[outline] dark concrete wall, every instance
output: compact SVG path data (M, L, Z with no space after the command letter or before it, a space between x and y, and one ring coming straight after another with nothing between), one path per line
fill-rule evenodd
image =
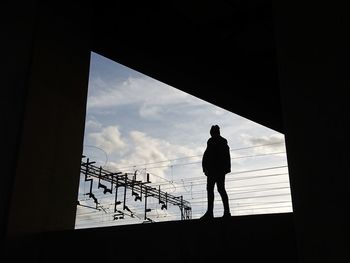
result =
M246 262L297 263L295 236L293 221L293 214L284 214L249 216L237 216L227 220L217 219L212 222L202 222L198 220L165 222L90 229L83 229L72 231L62 231L48 232L38 235L32 235L8 241L8 254L14 261L31 260L35 262L62 262L66 261L79 262L172 262L176 263L187 262ZM21 254L15 253L21 250Z
M10 49L15 55L18 49L23 57L17 61L20 67L14 69L13 78L14 83L18 82L19 97L10 98L9 102L14 101L24 110L24 114L11 114L11 119L18 120L21 132L12 136L17 142L16 157L16 166L12 165L9 177L11 177L13 186L10 192L6 191L10 205L7 216L7 235L14 235L41 232L51 230L74 229L77 192L79 182L80 164L82 148L90 55L88 34L89 8L77 5L57 2L48 3L42 2L36 4L34 10L19 10L28 12L35 16L30 26L26 25L26 20L21 19L17 21L25 36L23 45L31 43L22 50L19 44ZM20 90L26 90L26 96L24 101L23 92ZM22 75L22 66L26 71ZM19 35L19 41L23 38Z
M1 56L2 60L1 65L1 94L0 99L1 115L1 129L0 129L2 141L1 146L1 163L0 204L0 217L1 237L5 236L9 208L10 196L13 190L13 179L15 175L16 162L20 140L25 101L30 75L32 58L33 40L36 11L36 1L26 1L19 10L16 1L5 1L6 5L2 3L1 21L0 25L2 34L1 41L2 52Z
M347 91L350 82L349 63L350 56L348 31L350 24L345 5L332 3L301 4L290 1L282 3L276 1L276 37L278 44L278 55L280 84L285 126L285 132L292 196L301 262L345 262L349 260L348 236L345 234L349 224L348 201L348 168L349 152L346 143L349 132L347 121L349 110L349 105Z

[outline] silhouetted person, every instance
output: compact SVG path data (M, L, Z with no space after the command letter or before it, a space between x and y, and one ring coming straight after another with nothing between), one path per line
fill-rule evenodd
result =
M224 211L223 217L231 217L228 196L225 187L225 177L227 173L231 172L231 166L230 149L227 140L220 135L220 127L217 125L213 125L210 130L211 139L210 137L207 142L207 147L204 153L202 161L202 166L204 174L207 176L207 209L206 213L202 217L202 219L209 218L213 218L214 198L214 187L216 183L217 189L221 197L223 203Z

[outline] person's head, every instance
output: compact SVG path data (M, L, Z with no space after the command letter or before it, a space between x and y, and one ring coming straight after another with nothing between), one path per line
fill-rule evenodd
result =
M220 134L220 127L217 125L212 125L210 131L211 136L214 137L219 136Z

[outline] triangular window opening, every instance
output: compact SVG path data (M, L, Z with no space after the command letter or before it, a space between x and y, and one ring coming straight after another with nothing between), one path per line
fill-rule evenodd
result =
M219 125L221 136L227 139L230 151L231 171L225 176L225 186L228 196L231 216L292 212L292 206L284 135L184 92L106 58L96 53L91 53L91 59L82 160L75 229L131 224L152 223L165 221L198 219L207 211L207 178L202 171L202 158L210 136L209 131L212 125ZM222 217L224 210L222 200L215 186L214 193L214 217Z

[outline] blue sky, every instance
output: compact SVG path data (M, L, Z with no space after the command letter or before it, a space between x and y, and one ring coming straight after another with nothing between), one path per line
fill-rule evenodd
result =
M227 186L229 192L232 215L291 211L287 164L283 134L277 132L177 89L97 54L91 52L91 60L86 121L84 137L84 154L106 169L112 171L133 172L138 169L140 178L145 179L146 172L150 173L150 178L154 186L160 185L164 190L176 195L182 195L193 202L193 218L198 218L205 210L205 177L202 172L200 163L209 135L210 126L217 123L221 128L221 135L227 139L231 150L232 164L232 173L227 175ZM78 207L77 214L77 226L81 222L87 222L89 213ZM159 220L177 220L170 212L159 217L161 211L155 206L155 218ZM80 181L80 200L88 204L89 200L82 195L85 190L84 181ZM220 197L216 197L216 215L220 217ZM102 225L116 224L104 218ZM265 193L272 187L278 188L270 191L270 195ZM259 199L253 197L258 195L266 196ZM138 222L125 220L125 224ZM102 222L94 213L95 220ZM262 203L267 209L261 208ZM109 217L107 212L103 217ZM261 184L264 188L257 188ZM81 226L90 226L86 223ZM140 209L135 206L135 211Z

